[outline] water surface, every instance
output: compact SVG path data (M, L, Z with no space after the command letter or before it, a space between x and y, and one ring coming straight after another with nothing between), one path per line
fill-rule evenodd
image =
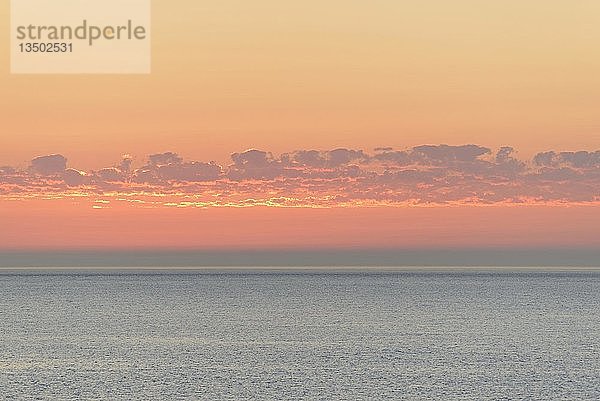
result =
M0 270L0 399L195 399L226 400L285 399L360 400L385 399L428 400L537 399L585 400L600 399L600 271L468 269L447 271L375 270L352 271L198 270L163 271L125 270L94 271L78 270Z

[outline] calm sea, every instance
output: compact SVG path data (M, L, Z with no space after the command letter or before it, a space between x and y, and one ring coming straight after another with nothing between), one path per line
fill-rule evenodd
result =
M600 400L600 271L476 270L442 271L235 271L0 271L0 399L105 400L194 399L221 400L479 400L496 399L569 400Z

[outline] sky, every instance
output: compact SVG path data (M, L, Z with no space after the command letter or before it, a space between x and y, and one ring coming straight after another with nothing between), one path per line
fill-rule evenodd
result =
M201 249L515 247L594 247L600 191L600 51L600 3L594 0L546 0L487 2L468 0L416 2L399 0L282 2L273 0L201 2L193 0L153 1L151 75L10 75L8 28L0 30L0 167L0 213L4 227L0 235L0 249L150 248ZM9 2L0 3L0 24L9 24Z

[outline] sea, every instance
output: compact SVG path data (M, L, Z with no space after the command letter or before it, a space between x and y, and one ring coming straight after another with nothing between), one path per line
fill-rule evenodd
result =
M0 269L0 400L600 400L600 270L491 268L381 269L124 269Z

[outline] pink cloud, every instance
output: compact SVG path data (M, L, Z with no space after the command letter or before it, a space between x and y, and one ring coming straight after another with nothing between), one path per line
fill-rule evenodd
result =
M472 204L572 202L600 202L600 151L557 152L551 151L537 154L530 160L518 160L512 147L503 147L495 151L482 146L470 144L457 146L443 145L423 145L408 149L378 148L371 152L356 149L300 150L276 156L266 151L254 149L232 154L230 166L221 166L213 162L189 161L172 152L149 155L145 165L134 167L131 158L127 156L117 164L94 171L85 172L68 165L68 160L62 155L41 156L32 160L30 169L22 170L8 166L0 168L0 193L7 195L28 194L32 196L74 190L80 193L101 194L107 191L123 194L140 193L159 195L182 194L199 202L216 205L251 205L255 203L279 206L332 206L350 204Z

